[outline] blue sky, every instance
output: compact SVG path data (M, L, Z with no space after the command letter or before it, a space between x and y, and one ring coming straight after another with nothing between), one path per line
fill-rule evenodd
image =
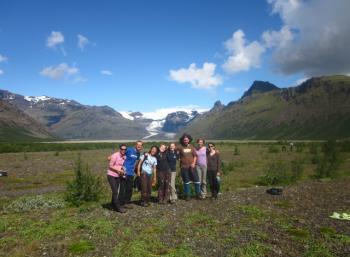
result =
M329 60L326 55L322 60L317 51L325 52L324 45L312 50L308 62L301 60L319 38L311 38L307 32L327 33L322 29L329 24L334 37L339 37L339 53L350 41L343 33L349 34L346 26L340 27L348 15L338 10L348 10L349 1L336 0L328 7L326 1L279 0L221 1L208 0L164 1L31 1L2 0L0 4L0 88L26 95L45 95L76 100L84 104L97 105L109 105L117 110L150 111L161 108L194 105L209 109L217 99L225 103L238 99L254 80L266 80L282 87L294 85L299 81L314 75L341 73L348 74L348 62L339 67L328 67L324 60ZM323 20L318 24L305 17L305 11L312 15L315 10L324 12ZM331 56L348 59L348 55L341 56L336 53ZM343 18L337 22L338 15Z

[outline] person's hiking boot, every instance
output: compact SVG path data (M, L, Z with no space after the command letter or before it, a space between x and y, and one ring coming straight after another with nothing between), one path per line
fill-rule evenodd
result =
M124 208L120 207L118 208L116 208L116 212L122 213L126 213L127 212Z
M197 195L196 196L196 200L203 200L202 196L199 194Z
M126 209L133 209L134 207L130 204L132 203L127 203L129 204L125 204L123 207Z

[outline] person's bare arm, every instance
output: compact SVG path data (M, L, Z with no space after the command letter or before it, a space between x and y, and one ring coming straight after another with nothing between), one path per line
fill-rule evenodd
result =
M137 166L137 176L140 176L141 170L141 168L142 160L140 160Z

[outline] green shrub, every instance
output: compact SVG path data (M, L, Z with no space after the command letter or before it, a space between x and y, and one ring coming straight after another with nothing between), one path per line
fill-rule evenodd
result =
M58 151L56 151L54 155L55 156L59 156L60 152Z
M65 207L65 204L63 200L57 198L49 197L45 197L41 195L36 195L38 196L22 197L17 199L12 202L7 206L4 209L5 212L22 212L29 211L37 209L46 209L57 208L61 208Z
M318 144L316 143L311 143L307 146L309 146L309 151L310 153L315 155L318 154Z
M279 152L279 148L275 145L270 145L268 148L268 152L271 153L278 153Z
M240 152L237 145L235 145L234 148L234 155L240 155Z
M303 167L303 161L299 159L294 159L296 160L291 161L289 165L280 161L277 161L270 163L268 167L266 168L265 175L259 178L257 182L260 185L270 186L279 185L284 185L296 182L296 181L300 180L303 175L304 168Z
M80 206L83 202L87 202L98 201L101 195L102 191L102 183L100 178L93 175L89 168L87 164L84 169L81 162L80 153L76 162L75 169L75 176L72 182L68 182L65 194L65 200L71 204L75 206Z
M278 161L270 164L267 168L264 176L260 177L258 183L262 185L278 185L285 184L289 182L289 179L286 165L280 161Z
M291 171L290 182L295 182L301 179L303 175L304 170L303 161L299 159L296 159L291 161Z
M221 163L221 169L224 174L226 174L233 171L235 169L235 165L234 162L228 162L230 163L222 162Z
M318 154L314 154L313 156L312 154L311 161L312 164L316 164L320 163L320 159L321 159L319 155Z
M314 178L333 178L337 176L338 174L337 172L339 168L341 161L339 154L339 150L337 148L336 142L334 141L326 141L322 146L322 152L323 154L315 170Z

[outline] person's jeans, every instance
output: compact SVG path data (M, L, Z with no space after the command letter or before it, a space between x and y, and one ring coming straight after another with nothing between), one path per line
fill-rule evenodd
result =
M172 170L171 174L170 191L170 200L173 201L177 200L176 185L176 172L173 172Z
M171 172L169 171L159 171L157 172L158 178L158 199L160 203L169 201L170 189Z
M142 173L141 174L141 199L144 203L148 203L150 201L152 186L152 175L145 172L144 172Z
M182 168L181 169L181 175L183 180L184 188L184 193L186 197L190 196L190 184L193 183L194 183L195 187L195 191L197 196L201 195L200 194L200 184L196 170L191 167L184 167Z
M218 194L220 189L219 184L217 180L217 171L209 170L208 171L208 178L211 192L213 197L217 197Z
M120 210L121 204L123 200L124 196L125 186L125 179L120 177L115 177L107 175L107 179L110 185L112 192L112 198L111 203L114 209L116 210Z
M207 193L207 166L197 165L196 166L196 170L198 175L198 179L199 179L201 191L202 197L205 197Z
M124 199L123 204L130 204L131 202L132 195L133 191L134 177L135 176L129 175L126 176L125 189L125 195Z

